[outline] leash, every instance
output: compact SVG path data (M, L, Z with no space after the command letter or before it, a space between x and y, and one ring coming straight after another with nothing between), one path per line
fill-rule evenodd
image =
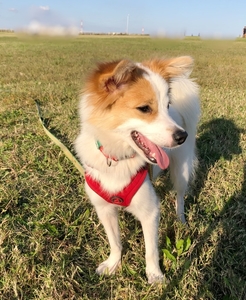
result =
M37 108L39 119L44 130L47 136L62 150L65 155L73 164L81 174L84 178L84 170L82 166L79 162L69 150L66 146L59 141L46 127L44 123L44 119L43 119L40 107L38 102L35 99L35 103Z
M44 131L49 138L62 150L66 157L70 160L84 178L85 176L84 168L64 144L59 141L47 128L45 125L41 110L38 101L35 100L35 102L38 114L39 119L44 130ZM153 181L153 165L149 164L148 165L148 170L149 176L151 181Z

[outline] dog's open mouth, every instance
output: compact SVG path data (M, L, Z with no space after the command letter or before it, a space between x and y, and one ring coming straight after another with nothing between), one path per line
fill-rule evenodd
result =
M166 169L169 165L169 158L163 149L152 142L147 138L143 135L137 131L131 131L131 136L133 140L139 148L140 148L151 163L158 164L161 169Z

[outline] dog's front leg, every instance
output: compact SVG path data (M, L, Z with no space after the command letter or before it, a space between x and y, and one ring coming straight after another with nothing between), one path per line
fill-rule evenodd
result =
M146 181L135 196L135 198L132 202L131 206L127 210L136 216L140 220L143 230L146 252L145 256L146 258L146 273L148 280L148 284L157 283L163 281L163 274L160 269L159 262L158 239L159 215L159 201L150 183L146 184Z
M160 269L159 264L158 241L158 237L159 213L158 215L154 212L153 214L149 214L142 218L142 220L140 219L142 225L145 242L146 252L146 272L148 280L148 283L153 284L151 283L161 282L163 279L163 275Z
M118 221L118 211L117 207L107 203L103 203L103 205L96 205L95 207L99 218L104 227L109 241L110 247L110 254L107 260L106 260L99 265L96 271L99 274L114 274L117 268L121 262L121 254L122 248L120 239L120 235Z

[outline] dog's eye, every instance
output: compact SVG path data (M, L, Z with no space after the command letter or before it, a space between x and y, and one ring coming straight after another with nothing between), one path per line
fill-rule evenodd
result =
M151 113L152 111L151 107L149 105L145 105L143 106L137 107L138 110L143 113Z
M171 102L168 102L167 109L169 109L170 103Z

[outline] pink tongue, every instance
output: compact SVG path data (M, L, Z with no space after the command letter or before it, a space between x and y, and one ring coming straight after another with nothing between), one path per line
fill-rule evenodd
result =
M161 169L165 169L168 168L169 164L169 158L164 150L158 146L154 144L153 143L153 148L151 150L152 153L155 153L155 159L156 159L158 164Z
M146 136L141 135L141 140L144 140L144 144L150 149L150 156L153 156L156 160L158 164L161 169L166 169L169 165L169 158L164 150L160 147L155 144L145 137ZM154 156L152 155L155 154Z

